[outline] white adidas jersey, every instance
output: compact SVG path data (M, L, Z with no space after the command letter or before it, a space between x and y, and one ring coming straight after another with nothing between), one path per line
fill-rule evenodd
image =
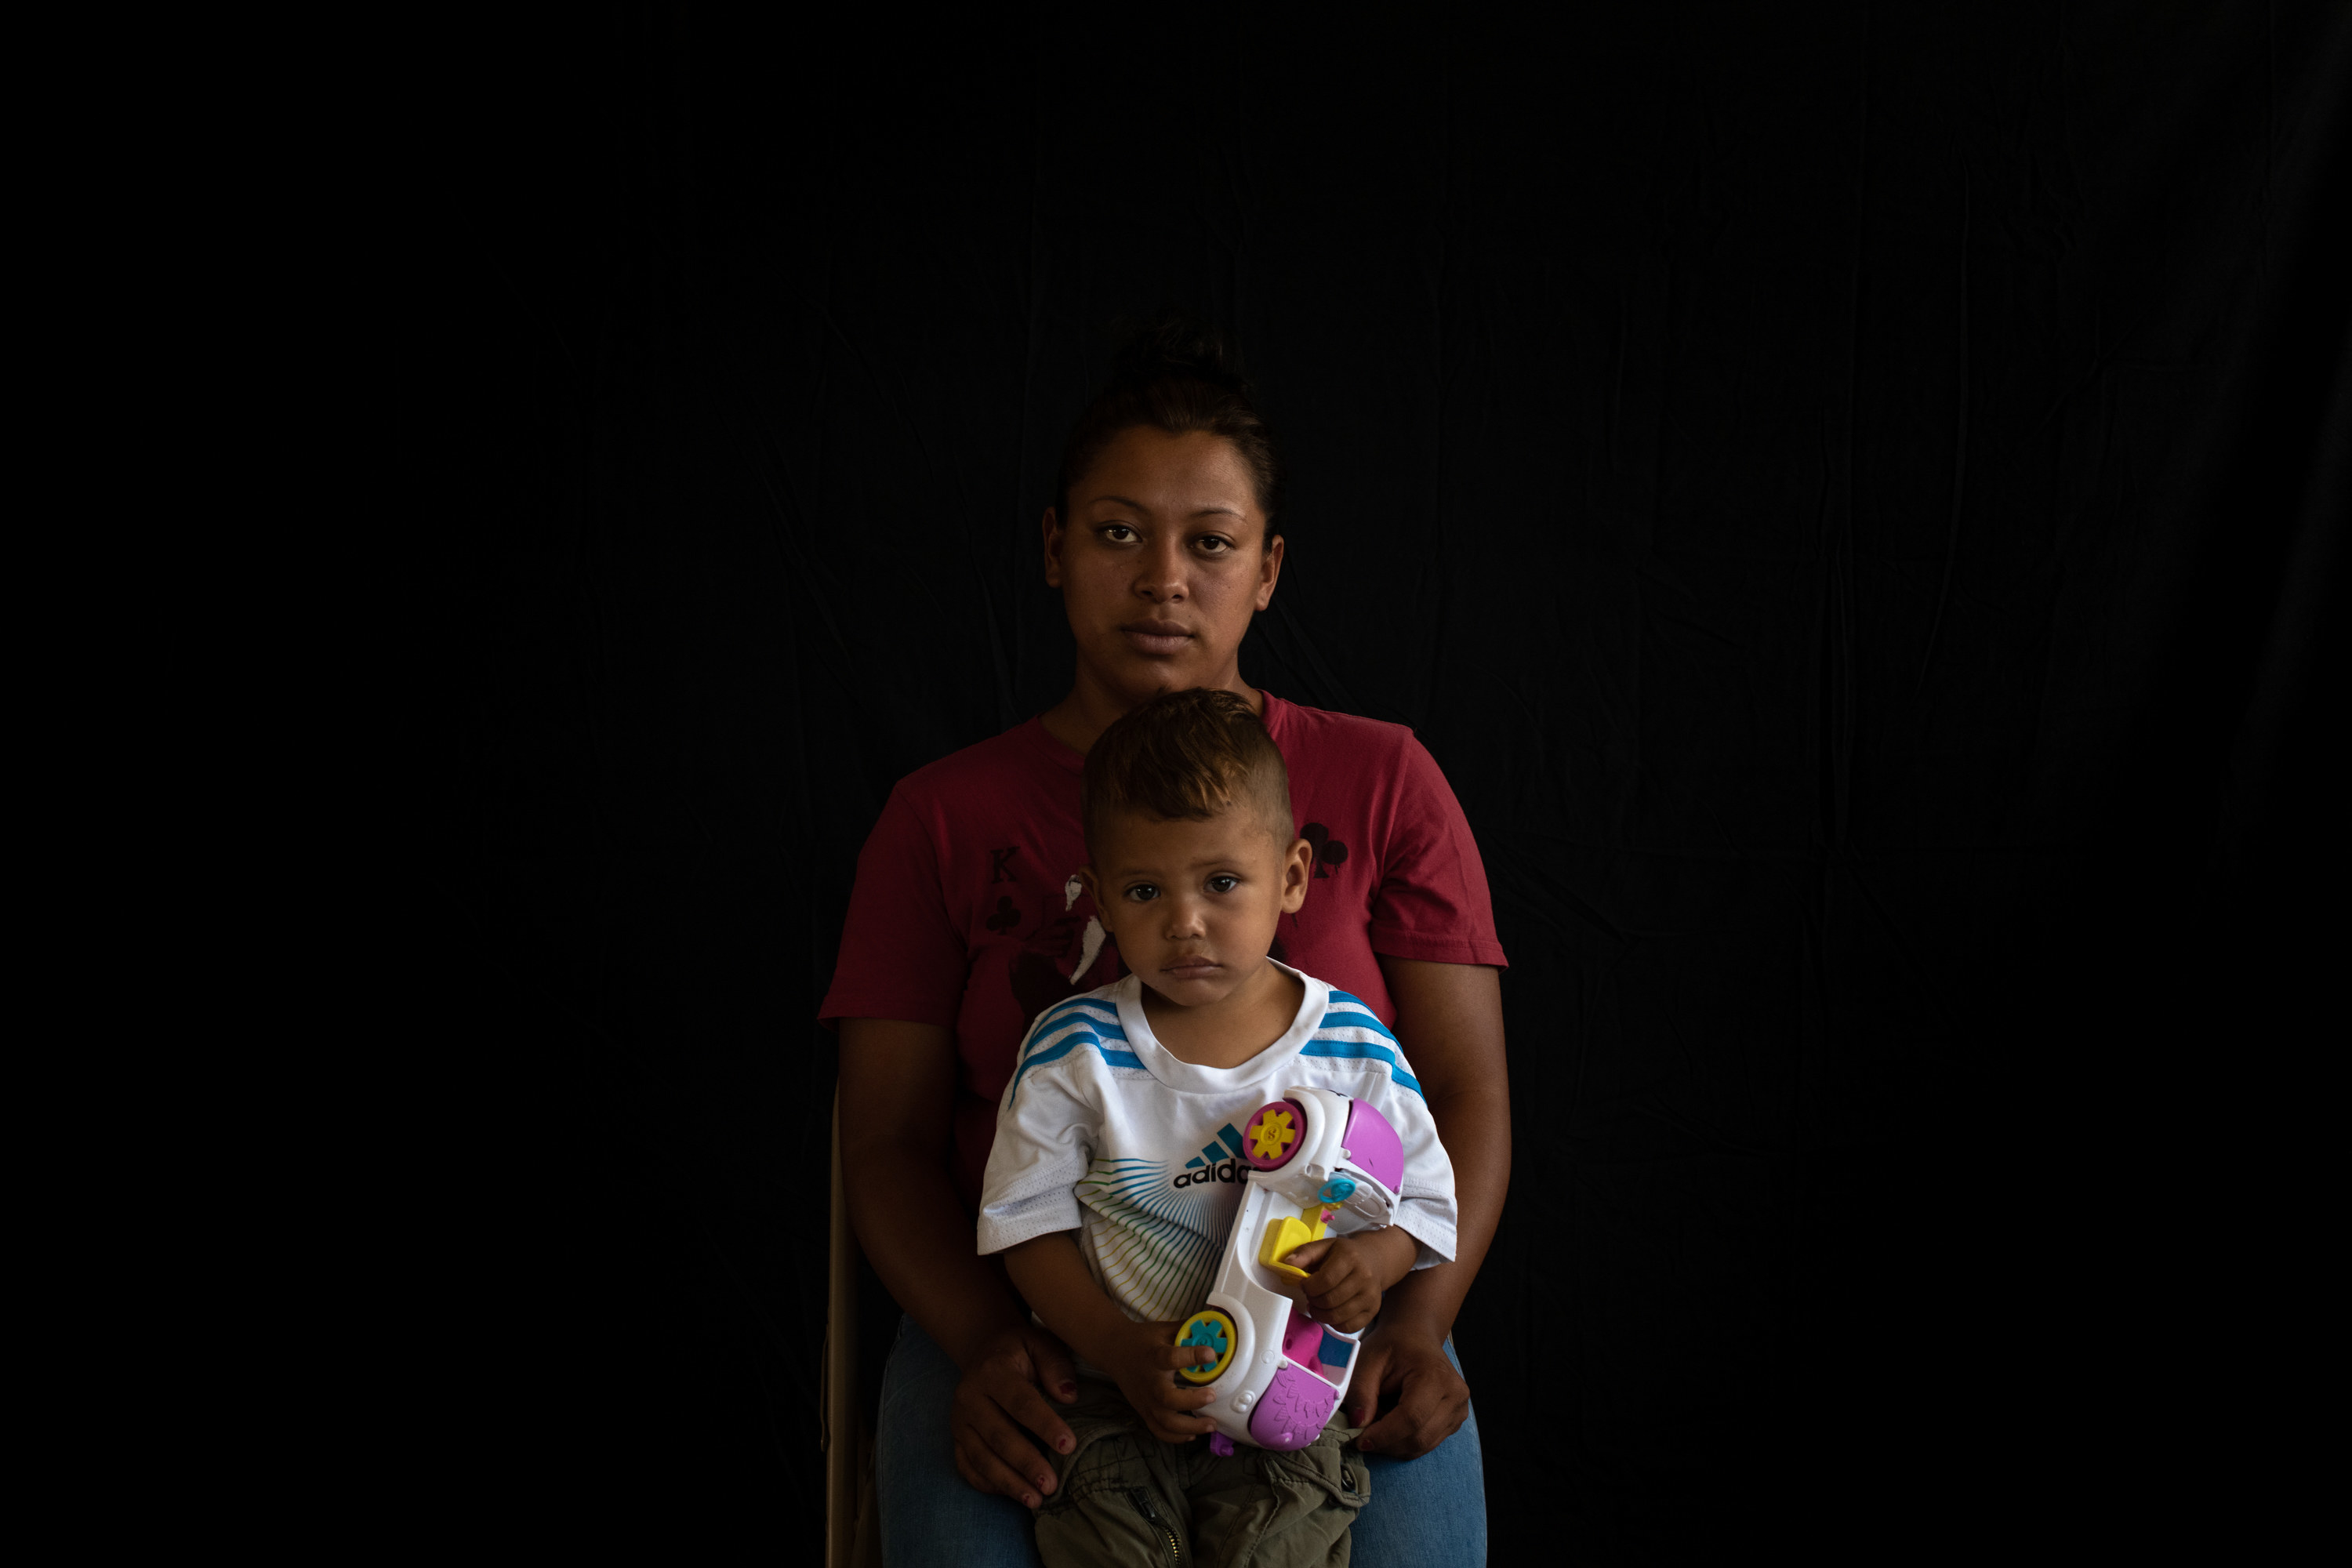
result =
M1140 1321L1180 1320L1195 1310L1210 1286L1242 1194L1241 1127L1251 1112L1292 1084L1314 1086L1368 1101L1397 1130L1405 1160L1396 1223L1420 1244L1419 1268L1453 1258L1457 1224L1453 1173L1419 1087L1393 1037L1359 999L1301 973L1305 998L1288 1031L1240 1068L1214 1068L1181 1062L1157 1041L1141 1010L1139 980L1134 974L1048 1009L1032 1025L1002 1102L978 1219L979 1252L993 1254L1041 1235L1075 1229L1091 1272L1126 1312Z

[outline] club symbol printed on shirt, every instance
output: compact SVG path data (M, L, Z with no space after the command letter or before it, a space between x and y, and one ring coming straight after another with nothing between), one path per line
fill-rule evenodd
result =
M1315 863L1314 876L1318 879L1329 876L1332 869L1344 865L1349 858L1349 847L1345 843L1332 838L1328 828L1320 823L1309 822L1301 826L1300 837L1307 841L1313 848Z
M989 930L1001 932L1008 931L1017 924L1021 917L1020 910L1014 907L1010 897L999 896L995 912L987 918L984 923Z

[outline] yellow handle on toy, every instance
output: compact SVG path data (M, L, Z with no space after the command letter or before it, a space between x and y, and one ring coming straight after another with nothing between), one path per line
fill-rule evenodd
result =
M1259 1262L1276 1272L1303 1281L1310 1277L1307 1271L1279 1260L1297 1247L1325 1237L1328 1229L1319 1218L1311 1227L1299 1217L1283 1216L1269 1221L1260 1249Z

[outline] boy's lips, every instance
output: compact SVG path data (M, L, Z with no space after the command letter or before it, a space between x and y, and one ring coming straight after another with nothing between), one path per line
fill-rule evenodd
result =
M1162 973L1176 978L1196 978L1223 967L1216 961L1203 957L1192 957L1176 960L1162 966Z

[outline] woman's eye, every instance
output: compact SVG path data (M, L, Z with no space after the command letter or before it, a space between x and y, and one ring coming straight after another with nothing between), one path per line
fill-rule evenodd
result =
M1230 552L1233 548L1232 542L1220 536L1209 535L1196 541L1196 547L1205 553L1222 553Z
M1230 892L1239 885L1239 878L1229 874L1220 874L1210 879L1207 884L1211 891L1221 894Z
M1123 523L1112 523L1103 526L1099 531L1100 536L1108 542L1122 544L1135 542L1139 537L1134 529Z
M1126 889L1125 896L1129 900L1137 902L1149 901L1157 897L1159 890L1155 884L1137 884Z

